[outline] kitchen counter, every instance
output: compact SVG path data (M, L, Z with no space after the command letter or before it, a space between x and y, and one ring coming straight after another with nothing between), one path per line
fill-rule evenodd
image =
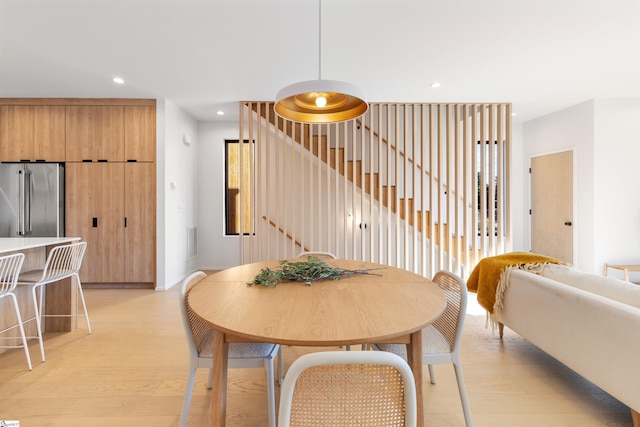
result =
M80 237L8 237L4 238L0 238L0 255L7 254L5 253L23 251L29 249L39 248L54 245L69 243L80 240Z

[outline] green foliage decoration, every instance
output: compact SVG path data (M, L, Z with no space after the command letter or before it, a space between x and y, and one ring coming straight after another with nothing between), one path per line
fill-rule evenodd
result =
M276 269L264 268L248 285L258 285L266 287L272 287L284 280L299 282L303 282L310 286L315 281L328 279L337 280L341 278L359 274L375 274L369 272L374 269L367 269L349 270L330 266L323 259L313 256L309 256L306 261L296 261L280 260L280 266Z

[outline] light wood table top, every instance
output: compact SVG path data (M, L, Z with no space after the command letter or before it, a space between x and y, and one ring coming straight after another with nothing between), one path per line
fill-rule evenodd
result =
M392 342L408 344L409 363L413 370L418 394L418 410L422 414L422 330L441 314L446 304L444 294L436 284L421 276L398 268L360 261L340 260L326 260L331 265L349 269L372 269L376 275L356 275L340 279L314 282L311 286L297 282L283 282L274 287L247 286L264 267L278 268L278 260L244 265L213 274L196 285L190 293L190 304L194 313L215 330L214 343L214 381L212 395L212 426L224 426L226 414L226 370L229 342L266 342L289 345L312 346L330 346L369 343ZM419 416L419 426L424 418Z

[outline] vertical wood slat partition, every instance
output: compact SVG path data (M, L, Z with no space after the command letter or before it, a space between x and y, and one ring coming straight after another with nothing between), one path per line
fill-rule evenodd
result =
M511 230L509 210L509 184L511 129L511 104L497 103L423 104L372 103L367 113L358 119L335 124L304 124L287 121L275 115L272 102L240 102L239 140L255 148L248 151L252 157L252 185L240 187L240 201L243 192L250 191L252 201L240 207L240 216L246 208L252 214L251 229L240 234L242 262L292 258L307 250L331 252L342 258L357 259L396 266L430 277L438 270L445 269L466 277L481 258L511 251Z

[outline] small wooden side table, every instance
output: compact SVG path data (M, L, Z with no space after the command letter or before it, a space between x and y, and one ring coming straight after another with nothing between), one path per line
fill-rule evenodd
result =
M608 273L609 268L613 269L622 270L624 274L624 280L628 282L630 281L629 278L629 272L640 272L640 265L610 265L606 263L604 265L604 270L603 275L606 277Z

